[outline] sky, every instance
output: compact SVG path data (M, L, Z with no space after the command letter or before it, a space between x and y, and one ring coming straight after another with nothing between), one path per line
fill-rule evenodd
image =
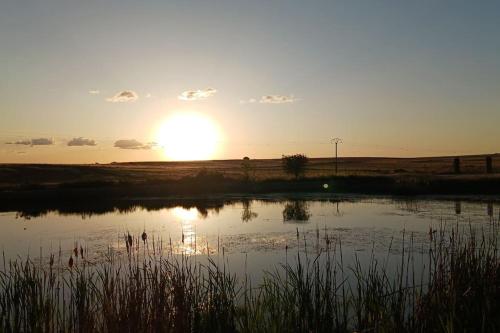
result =
M284 154L303 153L311 157L332 156L334 149L330 139L338 137L344 140L339 146L339 156L398 156L402 157L494 153L500 150L500 1L332 1L255 1L77 0L1 0L0 5L0 163L105 163L117 161L200 159L277 158Z

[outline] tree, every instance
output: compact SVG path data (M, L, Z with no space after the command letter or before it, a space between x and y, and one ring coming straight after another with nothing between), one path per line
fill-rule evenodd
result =
M457 174L461 173L460 166L460 159L457 157L458 158L454 158L453 163L453 165L454 173Z
M249 157L245 156L241 164L243 175L243 177L245 181L249 181L250 179L250 175L253 170L253 167Z
M491 156L487 156L486 159L486 172L488 173L492 173L493 171L492 157Z
M297 154L293 155L282 155L282 165L285 172L294 175L297 180L304 172L307 164L309 160L308 157L303 154Z

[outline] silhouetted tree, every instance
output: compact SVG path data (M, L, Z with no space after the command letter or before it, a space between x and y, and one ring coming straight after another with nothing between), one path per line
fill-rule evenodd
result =
M491 156L487 156L486 159L486 172L488 173L492 173L493 171L492 161L492 157Z
M304 172L307 164L309 160L308 157L303 154L297 154L293 155L282 155L282 164L285 172L294 175L297 180Z
M459 158L454 158L453 165L453 167L454 173L459 174L461 172L460 167L460 160Z
M243 177L245 181L249 181L250 179L250 174L253 170L253 167L249 157L245 156L241 164L243 175Z

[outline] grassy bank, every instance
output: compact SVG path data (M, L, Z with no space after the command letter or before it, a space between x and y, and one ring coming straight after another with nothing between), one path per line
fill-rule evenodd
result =
M307 244L297 231L298 253L287 252L287 258L274 272L267 272L261 284L255 286L246 276L234 276L225 260L224 249L207 260L174 253L168 244L144 240L139 237L123 237L127 250L126 259L116 258L111 250L106 262L91 266L85 262L85 250L76 248L71 258L53 257L43 266L29 260L5 263L0 275L0 332L62 331L89 332L360 332L449 332L453 331L491 332L500 330L500 258L498 254L498 223L493 222L478 235L472 230L453 229L430 230L428 248L413 249L412 236L408 235L397 265L391 268L385 260L379 260L374 256L366 265L357 260L351 268L344 264L341 242L332 235L317 231L316 244ZM423 258L424 270L415 265L416 256Z
M461 156L461 174L453 174L453 157L411 158L343 158L339 160L339 174L334 173L334 163L333 159L319 158L311 159L305 170L303 178L297 181L283 171L281 160L277 159L261 160L249 160L247 169L243 167L241 160L183 162L151 162L119 163L103 165L0 165L0 199L54 198L61 199L72 197L142 197L223 193L320 192L353 193L404 194L500 194L500 174L497 165L498 154L493 156L493 168L490 174L485 173L484 156Z
M92 200L102 200L126 198L156 198L174 196L202 196L219 194L247 194L292 193L349 193L372 194L405 195L424 195L441 194L462 195L473 194L496 195L500 194L500 177L438 176L346 176L311 178L305 178L297 180L273 179L258 181L244 181L240 179L228 178L218 173L205 173L190 177L186 177L178 180L130 182L75 182L52 185L21 185L0 190L0 199L4 205L16 205L16 201L25 204L30 201L37 203L44 202L64 202L83 199Z

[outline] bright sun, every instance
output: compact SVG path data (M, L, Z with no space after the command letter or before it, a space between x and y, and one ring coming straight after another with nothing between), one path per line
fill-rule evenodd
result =
M213 122L206 116L196 113L180 113L172 116L165 121L159 128L156 136L158 144L163 148L166 155L169 159L176 160L198 160L209 159L213 157L216 151L220 135L219 131Z

